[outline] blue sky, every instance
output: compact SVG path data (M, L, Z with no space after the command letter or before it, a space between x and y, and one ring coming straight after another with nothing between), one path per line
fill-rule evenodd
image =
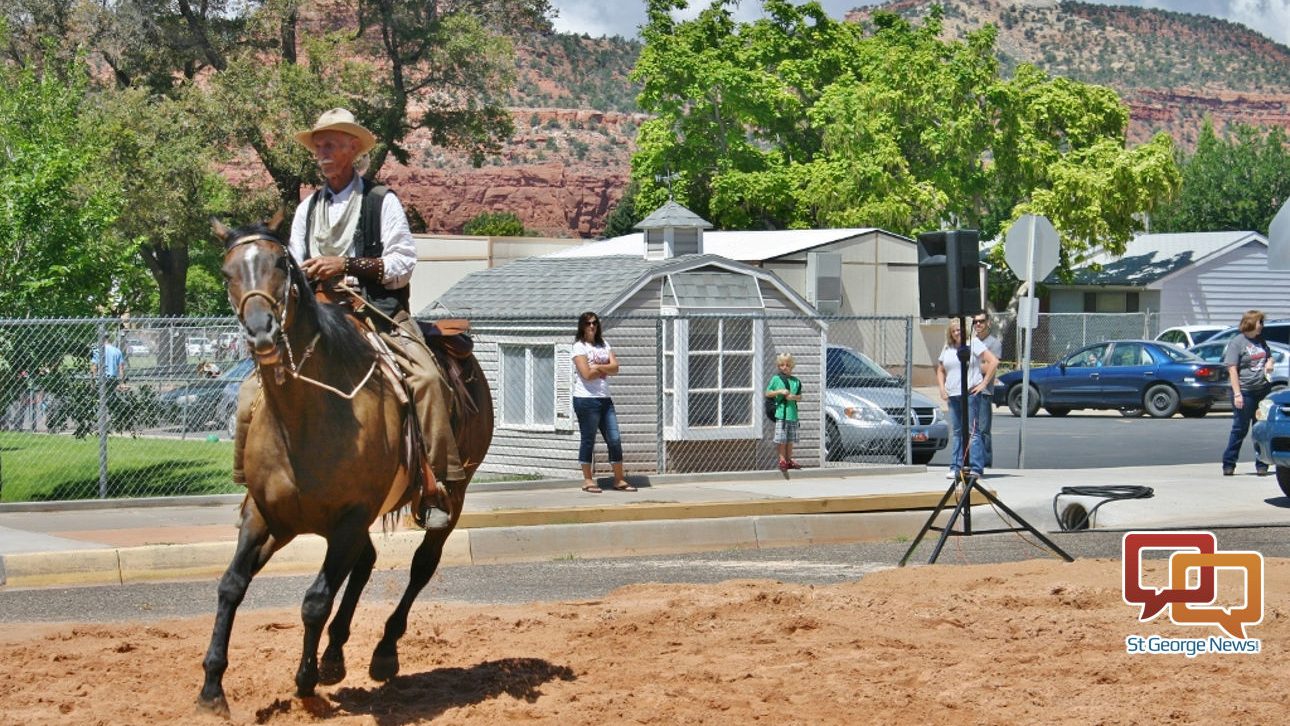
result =
M1290 45L1290 0L1113 0L1086 0L1092 2L1157 8L1212 16L1242 23L1280 43ZM644 0L551 0L559 12L554 27L563 32L587 33L594 37L605 35L636 36L640 25L644 23ZM822 0L821 4L832 16L841 18L849 9L877 3L865 0ZM743 20L750 20L760 16L761 3L756 0L742 0L736 16ZM707 0L691 1L690 17L709 4Z

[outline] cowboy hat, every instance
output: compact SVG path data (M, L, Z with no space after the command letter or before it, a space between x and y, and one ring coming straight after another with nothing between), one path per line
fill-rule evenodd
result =
M295 140L314 151L313 135L319 132L330 130L341 132L354 137L359 141L358 155L362 155L375 146L377 140L374 134L358 123L351 112L342 108L333 108L323 113L311 129L295 134Z

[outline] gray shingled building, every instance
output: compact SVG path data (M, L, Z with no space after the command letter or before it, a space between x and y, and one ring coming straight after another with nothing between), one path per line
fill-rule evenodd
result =
M820 390L825 333L813 307L773 272L702 252L701 219L690 215L671 215L657 228L641 223L648 236L657 229L660 244L641 256L530 258L466 276L417 316L423 318L455 316L471 318L478 357L495 395L496 431L483 471L572 476L577 470L578 432L570 401L571 351L579 313L595 310L605 322L604 335L620 360L621 372L610 381L623 439L627 473L771 468L775 461L770 424L763 414L761 393L773 372L776 353L793 352L804 387L801 440L794 456L807 467L820 465ZM606 472L603 441L597 440L597 472Z

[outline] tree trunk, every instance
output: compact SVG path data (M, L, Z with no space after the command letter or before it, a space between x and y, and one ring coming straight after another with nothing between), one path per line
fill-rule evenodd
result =
M186 245L163 247L149 243L145 243L140 246L140 254L158 285L159 291L159 312L162 317L180 317L186 314L186 276L189 264L188 249Z

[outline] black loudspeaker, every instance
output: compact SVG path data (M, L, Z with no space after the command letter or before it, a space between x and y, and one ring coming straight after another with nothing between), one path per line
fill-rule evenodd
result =
M975 229L920 233L917 238L920 310L920 316L925 319L969 316L984 310L981 267L979 259L979 234Z

